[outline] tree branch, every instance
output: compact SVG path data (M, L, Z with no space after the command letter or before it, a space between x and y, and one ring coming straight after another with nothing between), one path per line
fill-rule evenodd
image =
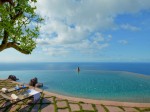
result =
M6 48L8 39L8 34L6 30L4 32L4 36L2 42L0 46L0 51L4 50Z
M8 40L8 33L5 29L4 33L4 37L2 41L2 44L6 45Z
M15 43L13 42L9 42L6 47L7 48L11 48L11 47L15 49L24 54L30 54L30 52L22 49Z
M2 44L0 46L0 52L4 50L6 47L6 45Z
M30 54L30 52L22 49L15 43L14 42L10 42L5 45L4 44L0 45L0 52L8 48L13 48L24 54Z
M13 18L12 16L12 20L15 20L24 13L22 11L21 12L20 10Z

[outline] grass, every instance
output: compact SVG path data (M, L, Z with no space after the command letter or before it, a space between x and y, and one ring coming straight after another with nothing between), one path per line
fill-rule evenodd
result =
M67 105L69 110L69 112L71 112L71 110L68 100L66 100Z
M95 104L92 104L92 106L95 112L99 112L98 111Z
M57 101L56 103L56 97L53 97L54 105L54 111L57 112L57 103L56 105Z
M104 108L105 112L109 112L108 108L104 105L102 104L100 105Z
M42 100L43 101L44 94L42 92L40 100L39 112L41 112L42 102L43 104Z
M30 104L31 106L27 112L31 112L31 111L35 105L34 104Z
M145 108L147 109L142 109L142 112L149 112L150 110L150 108Z
M83 112L83 107L82 109L81 103L83 104L83 102L79 102L78 103L79 107L81 112Z
M69 105L68 100L64 99L65 100L57 100L56 103L59 102L66 102L66 106L64 107L57 107L57 111L61 109L62 110L68 109L69 111L70 112L71 112L71 109Z
M121 106L118 106L118 108L119 108L124 111L126 110Z
M140 108L136 107L132 107L135 109L139 112L143 112Z

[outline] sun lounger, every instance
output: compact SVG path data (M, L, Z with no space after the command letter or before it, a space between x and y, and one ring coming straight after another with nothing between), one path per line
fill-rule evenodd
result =
M1 96L5 99L10 102L10 104L2 106L1 108L0 106L0 109L2 109L6 107L10 106L17 103L26 99L32 98L33 96L33 103L36 103L40 98L41 93L37 91L32 89L28 89L28 90L24 92L17 95L15 94L13 94L9 95L11 94L7 95L9 94L0 93Z
M12 92L19 93L19 92L23 92L25 91L29 88L28 86L24 86L25 87L15 88L14 86L13 88L7 89L6 88L2 88L0 93L0 100L3 100L4 98L2 97L2 94L7 94L8 95L8 94L11 94ZM3 93L1 94L1 93Z
M5 88L3 88L2 87L1 92L5 93L9 93L15 91L25 89L30 88L27 86L23 86L18 88L14 87L9 89Z

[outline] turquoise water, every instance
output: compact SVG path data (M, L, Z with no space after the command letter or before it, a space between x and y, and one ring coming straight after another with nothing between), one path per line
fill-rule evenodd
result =
M79 74L74 70L19 70L15 71L1 71L0 74L0 78L7 78L10 74L14 74L15 75L21 80L18 81L28 83L31 78L36 77L38 78L40 82L44 83L44 90L61 94L66 95L79 97L95 99L106 100L128 101L133 102L149 102L150 104L150 76L148 75L143 75L132 73L120 71L121 72L114 71L110 71L90 70L82 70Z

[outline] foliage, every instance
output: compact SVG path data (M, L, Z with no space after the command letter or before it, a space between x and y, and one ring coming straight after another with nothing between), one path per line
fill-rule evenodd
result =
M35 13L36 8L35 3L38 1L34 0L30 1L31 0L13 0L14 4L13 6L11 5L7 2L2 5L0 5L0 40L1 44L0 47L0 51L2 51L8 48L13 48L25 54L30 54L32 51L36 46L36 41L35 41L39 34L39 24L43 19Z

